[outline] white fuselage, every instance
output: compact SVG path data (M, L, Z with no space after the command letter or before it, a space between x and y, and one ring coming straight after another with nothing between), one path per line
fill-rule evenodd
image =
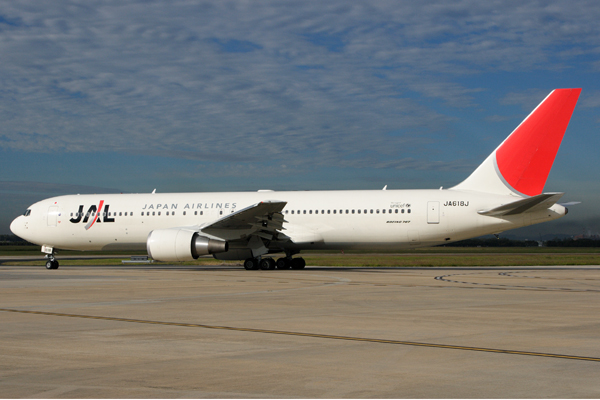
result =
M29 208L27 216L20 216L11 223L11 231L33 243L54 248L74 250L145 250L148 236L152 230L180 227L200 227L258 202L272 200L287 202L282 212L285 221L283 233L292 239L285 244L286 249L297 251L311 249L399 249L415 246L430 246L503 231L559 218L565 215L565 208L557 204L548 209L530 213L499 217L479 215L478 211L517 201L520 197L454 190L313 191L278 192L274 191L244 192L142 194L73 195L50 198L34 204ZM223 237L224 241L239 239L235 237ZM96 216L99 208L104 211Z

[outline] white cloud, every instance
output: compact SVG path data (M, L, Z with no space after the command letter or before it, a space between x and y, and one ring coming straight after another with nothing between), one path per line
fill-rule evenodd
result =
M523 91L517 92L509 92L500 100L500 104L509 105L518 105L525 111L531 112L549 93L549 90L537 89L528 89Z
M453 107L471 107L480 88L458 83L457 78L491 71L517 71L524 68L545 69L567 68L566 46L580 54L599 46L598 7L592 2L573 6L564 2L509 3L501 1L416 2L376 1L289 2L285 1L246 2L240 1L198 2L176 1L126 2L31 1L7 2L0 7L0 51L4 59L0 67L0 148L39 152L74 152L107 151L140 152L209 161L254 162L277 159L291 165L382 165L411 168L410 164L386 159L408 160L448 129L453 119L427 105L428 99L438 99ZM530 104L524 96L507 95L505 104ZM367 147L372 153L360 154Z
M43 194L47 195L48 194L60 195L65 194L73 194L77 193L82 194L107 193L119 193L121 190L102 187L79 185L63 184L29 181L0 181L0 192L4 195L9 194L20 195Z

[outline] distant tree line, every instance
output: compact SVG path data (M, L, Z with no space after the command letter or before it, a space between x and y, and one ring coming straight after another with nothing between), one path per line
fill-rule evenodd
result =
M530 240L516 240L504 238L474 238L443 245L449 247L535 247L539 246L538 241Z
M551 247L600 247L600 239L582 238L575 239L569 238L567 239L555 239L546 241L546 246Z
M21 238L15 235L0 235L0 245L9 245L13 246L18 245L32 245L32 244Z
M541 242L533 240L519 240L504 238L474 238L443 245L450 247L538 247ZM543 241L543 245L549 247L600 247L600 239L582 238L575 239L571 238L555 238L555 239Z

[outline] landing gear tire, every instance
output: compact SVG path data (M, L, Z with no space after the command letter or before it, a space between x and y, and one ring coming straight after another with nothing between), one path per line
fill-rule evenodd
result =
M275 262L272 258L268 257L270 258L262 258L260 262L259 263L259 268L262 270L267 270L274 269L275 267Z
M305 268L306 264L305 260L302 258L294 258L291 263L291 268L296 270Z
M279 269L289 269L291 265L290 259L286 258L279 258L276 262L276 268Z
M59 268L59 264L58 261L54 260L47 260L46 263L46 269L57 269Z
M259 268L259 264L257 259L255 258L249 258L245 260L244 264L244 268L247 270L256 270Z

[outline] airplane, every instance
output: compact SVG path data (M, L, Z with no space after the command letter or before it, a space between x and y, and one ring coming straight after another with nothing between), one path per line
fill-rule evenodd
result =
M292 257L305 250L395 250L444 244L562 218L568 211L565 206L557 203L564 193L544 193L543 188L582 89L556 89L551 92L518 126L464 181L449 189L417 190L356 190L326 191L275 191L203 193L169 193L78 195L59 196L36 202L11 223L10 229L16 235L32 243L38 244L46 255L46 269L57 269L56 249L121 251L146 249L150 258L160 261L186 261L209 255L220 260L243 260L244 269L303 269L306 263L302 257ZM278 253L283 255L276 260L270 255Z

